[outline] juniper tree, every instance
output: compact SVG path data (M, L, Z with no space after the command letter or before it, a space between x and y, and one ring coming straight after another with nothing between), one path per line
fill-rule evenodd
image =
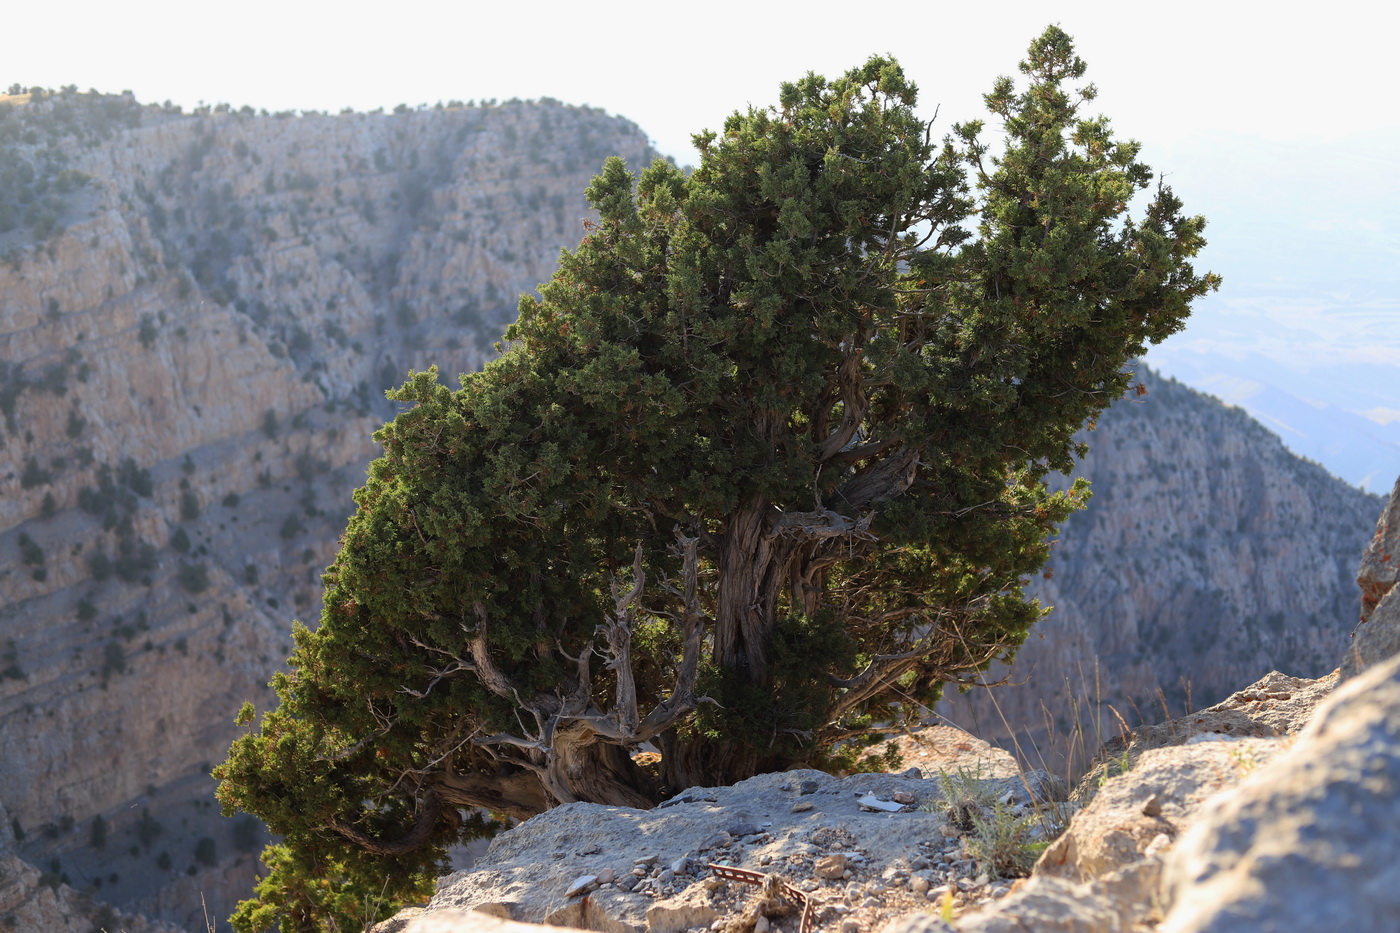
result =
M1191 302L1218 282L1191 269L1205 226L1159 184L1135 219L1128 205L1153 182L1135 143L1114 140L1107 121L1080 114L1093 95L1067 35L1052 27L1029 47L1025 91L1002 78L985 100L1006 138L993 158L978 122L959 125L940 143L915 110L915 89L895 62L879 57L831 82L814 75L782 87L777 106L733 114L719 131L696 136L701 165L689 175L662 161L634 176L612 158L586 192L599 217L537 297L523 297L503 355L450 390L430 370L390 394L410 406L375 435L382 445L330 569L319 628L296 627L290 670L273 678L280 705L236 743L218 772L224 809L253 812L286 840L268 854L274 870L236 918L241 929L357 921L344 906L386 891L385 907L419 892L446 845L570 800L647 807L682 787L731 781L788 765L852 766L884 729L996 659L1009 659L1043 611L1020 587L1045 562L1056 525L1088 497L1083 484L1052 494L1044 476L1072 468L1076 433L1129 387L1128 362L1180 327ZM651 766L633 756L647 742L661 753Z

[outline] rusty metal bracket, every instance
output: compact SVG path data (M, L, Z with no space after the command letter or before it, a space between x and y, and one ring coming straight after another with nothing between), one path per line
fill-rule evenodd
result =
M761 886L767 885L771 878L775 883L776 890L788 899L801 906L802 910L799 933L812 933L815 921L814 903L807 893L802 891L783 879L760 872L712 863L708 863L707 867L716 877Z

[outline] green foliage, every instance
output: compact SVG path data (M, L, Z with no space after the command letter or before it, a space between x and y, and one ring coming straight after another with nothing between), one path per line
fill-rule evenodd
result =
M208 567L202 562L193 564L181 564L177 577L179 583L186 592L196 595L205 591L209 585Z
M199 839L194 850L194 857L198 863L211 867L217 863L217 849L215 840L211 837L206 836Z
M124 647L119 641L108 641L104 646L102 672L104 680L115 674L125 673L128 665Z
M99 548L91 551L86 560L88 568L95 582L103 582L112 576L113 568L111 559L104 549Z
M25 565L39 567L43 566L46 558L42 547L38 544L25 532L21 532L18 537L18 543L22 560Z
M329 858L309 856L286 845L274 844L267 847L261 858L268 871L256 885L254 898L241 902L229 921L236 933L260 933L274 928L279 933L299 933L303 931L358 931L390 916L397 910L397 904L410 899L424 899L434 893L431 878L421 877L406 886L391 863L381 865L382 879L376 885L371 874L364 882L347 883L343 880L349 873L345 864Z
M0 679L10 679L21 680L27 678L27 674L18 663L18 649L16 643L13 639L7 639L4 653L0 653L0 661L6 665L0 672Z
M201 509L198 495L192 490L186 489L181 493L179 510L181 521L195 521L199 516Z
M143 807L140 821L137 826L137 834L142 846L148 849L155 840L165 832L162 824L152 816L148 808Z
M48 484L52 481L52 473L42 467L36 458L31 457L26 459L25 467L21 475L21 485L25 490Z
M524 296L502 356L452 390L420 372L389 397L409 407L375 435L382 445L329 570L319 628L295 627L291 671L273 676L280 704L236 742L217 772L224 811L247 810L286 840L263 855L270 872L233 920L239 929L307 929L361 923L373 891L394 904L425 888L447 845L495 830L481 812L520 818L569 799L644 807L685 786L734 781L763 770L880 758L879 735L996 659L1009 660L1043 610L1020 587L1045 562L1056 526L1088 499L1085 483L1053 494L1042 480L1083 453L1072 436L1129 387L1128 362L1180 327L1191 301L1216 285L1190 268L1203 228L1161 187L1137 220L1126 206L1152 180L1133 143L1115 143L1105 121L1078 115L1092 91L1064 87L1084 72L1067 36L1052 27L1030 47L1025 92L1002 80L986 100L1007 131L1003 153L991 159L976 124L961 125L940 145L915 113L916 92L896 63L879 57L831 82L814 75L782 87L778 107L733 114L721 130L696 136L703 161L690 176L661 161L634 176L612 158L586 192L600 218L536 297ZM627 753L646 741L662 750L658 772L637 767Z

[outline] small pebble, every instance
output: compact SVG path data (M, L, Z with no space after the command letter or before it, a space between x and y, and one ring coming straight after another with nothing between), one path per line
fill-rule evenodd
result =
M846 918L841 925L841 933L861 933L862 928L860 922L853 918Z
M815 780L803 780L799 786L799 792L803 795L809 795L817 792L819 785Z
M1141 808L1141 812L1145 815L1151 817L1160 817L1162 813L1162 804L1161 799L1158 794L1153 794L1144 802Z
M754 933L768 933L771 925L769 919L764 915L760 914L757 918L754 924Z
M685 856L681 856L671 862L670 869L674 875L686 874L689 869L689 859Z
M821 858L814 864L814 873L817 877L827 880L836 880L842 877L846 869L848 859L842 854L838 853Z
M616 878L616 874L614 870L610 868L605 868L597 873L597 880L599 884L603 884L612 883Z
M801 800L794 803L791 808L791 812L796 813L809 811L813 809L813 804L809 801Z
M914 894L921 895L927 893L930 887L930 883L928 879L923 877L916 876L910 879L910 889Z
M759 864L762 866L770 865L773 859L772 855L765 853L759 857Z
M893 801L907 805L912 804L916 801L914 795L903 791L893 793L892 797Z

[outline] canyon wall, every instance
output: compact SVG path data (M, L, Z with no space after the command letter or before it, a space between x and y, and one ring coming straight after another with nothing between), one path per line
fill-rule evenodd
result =
M204 930L201 894L217 919L249 892L264 838L258 823L220 817L208 773L234 738L233 714L246 698L268 706L267 677L289 653L291 619L317 620L320 580L376 446L371 435L396 409L382 394L413 369L439 364L447 380L480 366L514 310L516 296L550 277L560 248L577 244L588 209L581 192L607 156L619 153L636 169L655 156L637 126L599 111L543 102L337 115L180 114L122 98L70 94L0 106L0 163L32 167L4 196L0 227L0 789L19 855L80 891L122 907Z
M1043 579L1035 580L1029 591L1054 610L1036 626L1012 665L988 672L988 682L1008 678L1005 687L948 695L937 711L978 734L1016 748L1028 762L1064 773L1082 767L1101 741L1118 735L1123 723L1156 722L1213 704L1271 670L1314 679L1334 669L1358 620L1357 563L1386 500L1348 486L1319 465L1288 452L1279 439L1242 411L1140 367L1139 378L1148 394L1119 401L1105 413L1094 430L1080 433L1090 448L1077 473L1092 481L1090 506L1065 522Z

